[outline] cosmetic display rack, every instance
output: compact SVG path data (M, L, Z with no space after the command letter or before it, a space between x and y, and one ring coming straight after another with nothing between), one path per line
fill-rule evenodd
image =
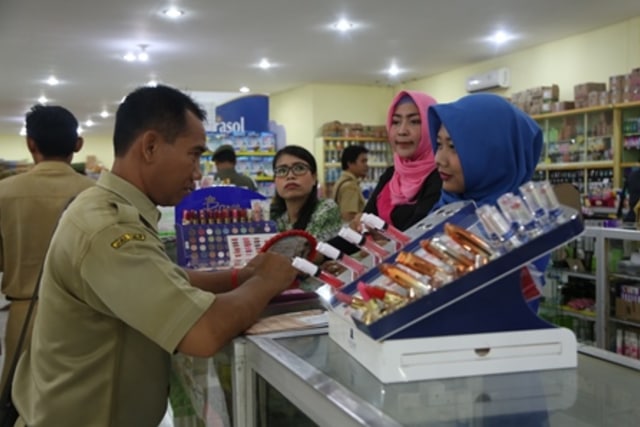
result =
M326 285L317 291L329 306L329 336L383 382L395 382L476 375L575 367L577 362L576 341L572 331L557 327L539 318L525 302L520 283L521 269L528 264L578 236L585 229L576 210L562 206L560 215L563 219L529 240L437 289L371 322L365 322L352 314L354 310L337 300ZM421 241L443 233L445 223L449 223L481 236L475 203L460 202L441 208L405 232L412 240L401 249L409 253L419 251ZM380 267L375 266L340 290L345 294L355 296L360 281L373 285L388 281L382 274ZM394 264L399 253L387 257L383 262Z
M243 265L257 254L259 250L277 231L277 226L274 221L269 220L269 202L262 194L242 188L230 186L215 186L193 191L175 207L175 218L177 258L178 264L185 267L197 269L224 268Z

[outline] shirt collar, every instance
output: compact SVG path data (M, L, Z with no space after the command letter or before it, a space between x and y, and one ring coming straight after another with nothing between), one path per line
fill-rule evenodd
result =
M67 172L71 171L75 172L71 165L63 161L46 160L48 161L42 161L34 165L30 170L31 172L54 171L67 171Z
M102 171L97 183L97 185L120 196L137 209L141 214L144 220L149 224L157 231L157 225L161 215L155 204L139 189L129 182L114 174L108 171Z

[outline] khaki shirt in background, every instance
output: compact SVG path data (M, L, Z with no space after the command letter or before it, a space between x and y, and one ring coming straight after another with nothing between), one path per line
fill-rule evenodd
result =
M39 163L28 171L0 180L0 269L3 273L2 280L2 292L10 298L17 299L31 299L35 286L53 230L63 210L71 199L84 190L95 185L95 181L78 173L68 163L57 161L45 161Z
M333 193L333 198L339 206L340 212L342 214L352 212L359 213L363 211L365 205L365 201L357 177L349 171L343 171L338 181L334 184Z
M158 235L159 212L151 200L134 186L109 172L103 172L96 186L84 192L69 206L55 233L45 267L31 346L20 360L13 385L14 401L21 416L30 427L49 426L56 422L71 426L111 426L126 427L157 426L165 413L169 386L170 356L184 336L214 301L215 295L192 287L184 270L170 260Z

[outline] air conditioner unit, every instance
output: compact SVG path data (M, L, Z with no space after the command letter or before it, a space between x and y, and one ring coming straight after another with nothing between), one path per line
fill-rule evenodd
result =
M466 90L469 92L475 92L493 88L508 88L510 85L510 73L509 68L503 67L480 74L469 76L466 82Z

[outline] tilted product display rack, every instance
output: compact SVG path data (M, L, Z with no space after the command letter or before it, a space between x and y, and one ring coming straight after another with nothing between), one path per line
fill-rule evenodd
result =
M519 277L524 266L580 235L585 228L577 212L567 207L562 207L564 221L534 238L434 291L368 324L351 316L348 309L333 297L325 285L317 291L329 306L329 336L383 382L394 382L575 367L577 363L576 340L572 331L557 327L541 319L529 308L522 295ZM413 240L401 250L408 252L419 251L420 242L443 232L444 224L448 222L478 234L476 208L472 202L459 202L441 208L405 232ZM343 293L355 296L359 280L374 285L384 279L377 265L341 289ZM393 264L398 253L394 253L384 261Z

